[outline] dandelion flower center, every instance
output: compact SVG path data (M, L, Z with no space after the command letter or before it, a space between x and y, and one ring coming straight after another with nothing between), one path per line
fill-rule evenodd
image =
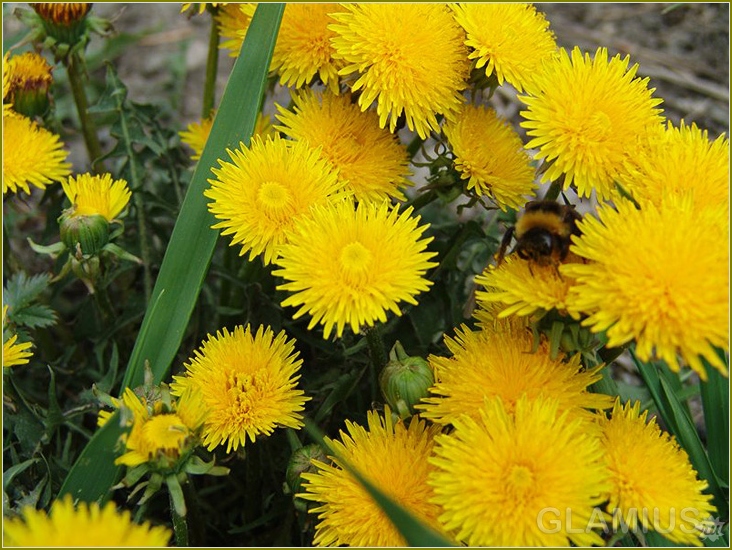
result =
M366 272L371 265L372 261L372 254L361 242L352 242L344 247L340 255L340 263L344 270L346 276L354 276L357 278Z
M507 477L507 493L511 495L511 498L515 498L520 499L525 497L530 491L535 482L533 472L527 466L521 465L513 465Z
M290 209L292 201L292 196L285 187L278 183L273 181L268 181L263 183L258 192L258 197L262 205L270 214L279 213L283 214Z
M189 434L189 430L177 414L163 414L155 416L144 425L143 430L143 436L150 444L151 448L157 447L167 450L176 450L182 447L183 443Z

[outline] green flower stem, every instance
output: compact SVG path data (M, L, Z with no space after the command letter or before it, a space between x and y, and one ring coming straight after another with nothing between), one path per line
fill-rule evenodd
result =
M140 254L143 266L143 280L146 303L149 303L152 293L152 276L150 270L150 251L144 205L144 200L140 192L133 192L133 198L137 215L137 221L140 244ZM124 97L119 94L115 95L116 107L120 115L119 120L124 143L127 155L129 159L129 170L131 187L134 191L142 189L142 183L140 175L137 170L137 164L134 160L136 154L132 146L132 140L124 113L123 105Z
M371 358L370 366L371 382L371 402L377 401L379 393L378 382L378 376L385 365L387 361L387 356L384 344L379 327L377 325L366 330L366 338Z
M215 103L216 79L218 70L219 40L219 32L217 23L212 14L211 21L211 27L209 39L208 52L204 89L202 115L202 119L208 118L213 110Z
M435 189L431 189L426 192L419 195L407 203L405 207L411 206L415 213L432 202L439 196Z
M185 547L189 546L188 527L187 522L185 517L178 514L175 507L172 493L168 490L170 505L169 503L175 537L177 547Z
M95 125L88 113L88 102L85 91L81 68L82 62L78 53L72 53L68 59L67 66L68 77L81 125L82 133L89 157L91 168L96 173L101 173L105 171L103 162L96 160L102 158L102 152L96 131Z

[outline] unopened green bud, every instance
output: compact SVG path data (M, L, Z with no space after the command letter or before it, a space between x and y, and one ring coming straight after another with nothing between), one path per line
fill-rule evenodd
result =
M289 461L286 472L286 480L289 490L294 494L300 492L301 478L301 474L307 472L314 472L318 470L311 462L312 458L323 462L327 462L327 457L320 446L316 444L309 444L294 451Z
M397 411L401 418L405 418L414 414L414 406L429 394L429 389L434 383L434 376L431 368L426 360L417 356L412 357L406 354L401 344L397 341L389 354L390 360L381 372L379 379L380 387L385 400L393 410Z
M96 255L109 241L109 223L105 217L98 214L86 216L78 216L66 210L59 219L61 240L72 252L77 250L77 245L79 246L83 255Z

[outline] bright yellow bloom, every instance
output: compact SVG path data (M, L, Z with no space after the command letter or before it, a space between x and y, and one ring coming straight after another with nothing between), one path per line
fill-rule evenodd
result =
M264 263L269 264L275 260L281 247L287 240L287 233L300 218L308 214L312 207L342 200L342 196L339 192L343 187L331 165L321 157L317 149L313 149L305 142L284 140L277 137L265 141L255 137L247 149L242 143L236 151L226 150L234 163L219 160L220 168L211 168L217 179L208 181L213 185L203 193L210 199L209 209L220 222L214 225L213 229L223 229L222 235L233 234L231 245L242 244L241 256L249 252L250 260L262 253Z
M93 175L88 173L79 175L75 180L73 176L62 182L63 189L72 206L74 216L84 216L101 215L108 221L114 220L122 211L130 200L131 193L124 179L113 180L111 174Z
M629 201L621 200L616 203L617 210L605 205L598 210L599 219L587 215L579 224L582 236L571 249L589 262L560 266L562 274L576 279L567 299L571 306L590 316L582 323L594 332L606 331L609 347L618 347L635 339L637 356L644 361L660 356L675 372L679 370L678 355L705 380L706 373L701 356L726 376L726 367L715 352L715 346L728 351L729 319L729 222L724 209L693 209L688 198L675 203L669 199L661 209L648 202L640 211Z
M447 531L457 530L457 539L471 546L568 546L570 542L578 546L603 545L602 539L591 529L594 507L602 503L602 495L608 490L607 475L597 430L589 429L591 421L571 416L570 411L560 412L556 401L548 399L530 399L523 397L516 404L513 413L508 412L500 398L487 399L479 411L479 419L464 415L454 421L454 432L436 436L435 455L428 460L438 468L428 479L436 494L434 502L442 506L444 512L439 519Z
M30 193L29 184L42 189L54 181L61 181L71 173L71 164L66 161L68 154L58 136L39 126L28 118L15 114L3 113L3 194L20 190Z
M29 363L30 357L34 354L27 350L32 347L32 342L26 342L16 343L18 336L17 334L12 334L3 342L2 361L3 368ZM3 306L3 335L5 338L8 305Z
M356 334L365 326L373 326L375 321L385 322L387 310L401 316L398 302L403 301L416 305L415 295L428 289L432 283L424 278L425 271L438 264L428 261L437 254L425 250L432 238L420 239L427 226L418 226L420 218L411 216L411 207L401 213L387 203L360 203L355 210L352 201L343 201L332 206L315 208L295 226L289 237L289 243L283 246L277 264L282 268L272 273L284 278L286 282L277 288L294 293L282 302L282 306L301 306L293 318L309 313L313 316L308 329L319 323L324 325L324 338L328 338L335 326L337 336L341 337L346 326L350 326Z
M648 88L648 78L636 78L637 63L628 69L629 57L622 59L618 55L609 60L607 48L599 48L592 58L575 47L570 56L561 48L558 56L545 64L536 77L536 91L531 95L519 97L529 108L520 114L527 120L520 125L528 129L527 134L533 138L526 144L526 148L538 150L534 158L552 162L542 177L542 181L554 181L564 174L564 189L574 184L580 196L590 197L593 189L600 198L609 198L625 160L635 154L649 133L657 129L662 121L661 110L656 108L663 100L651 97L654 90Z
M197 14L200 15L204 13L207 6L211 6L215 8L216 7L223 4L214 2L208 3L203 2L199 3L183 3L181 7L180 13L183 13L187 11L192 7L194 8L194 14L195 16L195 11L197 8Z
M614 406L611 419L602 421L602 439L611 482L607 511L613 515L613 525L616 530L623 527L636 532L639 522L645 530L652 529L662 534L666 538L681 545L703 546L700 539L712 525L711 520L717 509L711 502L712 496L703 492L708 486L707 482L699 479L690 462L686 453L669 434L662 432L654 418L647 422L648 411L640 412L640 403L621 405L619 399Z
M190 159L198 161L204 149L213 124L215 114L211 115L199 123L192 123L187 126L186 130L178 133L182 142L189 146L194 152ZM268 137L274 137L275 131L271 123L270 116L259 113L256 120L252 136L258 136L264 139Z
M513 253L505 258L499 267L490 264L484 272L475 277L475 282L484 288L476 292L476 300L480 306L493 302L507 306L497 315L501 318L511 315L527 316L555 309L563 313L567 313L574 318L579 318L576 308L572 308L567 300L570 289L574 283L573 277L559 274L558 266L550 265L543 266L529 260L523 260ZM569 254L567 261L571 261L573 255Z
M337 4L321 3L291 3L286 6L272 60L272 69L280 75L280 85L300 88L309 84L316 76L331 92L338 93L339 87L338 70L344 66L343 61L333 59L335 51L331 42L335 33L327 27L333 20L329 14L340 9Z
M354 477L344 469L341 460L345 461L378 488L428 525L439 530L437 519L441 509L429 500L435 495L426 482L428 476L435 468L427 461L432 452L437 427L429 427L417 417L413 417L407 428L402 420L394 419L388 407L383 418L373 410L367 414L368 429L346 420L347 433L340 431L340 442L325 438L328 445L337 452L339 456L331 456L333 465L316 460L311 461L318 469L317 473L302 473L304 492L297 496L320 504L309 511L318 515L314 544L318 546L404 546L406 542L383 511Z
M15 110L24 112L22 103L26 102L35 97L42 97L47 102L47 94L52 81L52 67L44 57L35 52L26 52L8 59L8 70L10 77L8 94L11 102L15 103Z
M430 130L439 131L437 116L443 114L449 118L463 103L461 92L465 87L469 69L463 31L456 23L449 8L442 4L395 4L364 3L343 5L345 13L331 14L338 23L329 27L338 34L332 42L337 52L335 56L348 64L338 72L342 75L358 74L351 87L354 92L361 91L357 104L365 111L376 100L380 127L385 127L388 118L391 133L395 130L398 118L403 115L408 128L423 138L427 137Z
M722 134L713 142L709 140L707 130L701 130L694 124L687 126L683 122L676 128L669 122L667 128L659 128L658 132L653 134L648 148L641 149L629 162L632 166L627 174L620 178L621 185L632 194L637 201L651 201L658 207L669 196L683 197L688 196L693 198L694 208L713 207L729 207L729 140Z
M339 179L343 180L358 200L374 200L379 201L392 197L405 200L400 188L413 185L407 178L409 161L405 146L398 141L394 135L379 127L377 114L372 111L361 111L348 95L337 95L327 92L320 94L308 90L294 96L294 113L277 105L279 112L277 117L283 125L275 127L290 138L307 142L313 147L321 147L321 155L337 169Z
M191 391L186 392L175 402L171 404L170 410L163 407L163 402L148 403L145 398L139 398L131 389L126 388L122 398L122 406L132 413L132 427L125 440L125 453L115 460L115 464L125 465L131 468L146 463L165 469L173 468L181 457L189 450L197 445L198 430L202 425L207 412L202 403Z
M451 5L455 13L456 20L465 30L467 34L466 44L472 49L468 59L476 59L476 68L485 67L486 76L495 74L499 84L503 84L504 80L520 91L528 87L544 61L551 59L556 53L556 44L554 36L544 15L531 4L511 3L465 3Z
M521 139L512 127L499 118L495 110L475 105L465 105L453 120L448 120L443 128L455 158L455 166L464 179L468 179L468 189L473 189L477 195L490 197L504 212L507 207L518 209L535 196L534 169L528 156L523 150Z
M11 76L9 60L10 56L10 50L4 54L2 64L3 62L3 103L6 98L10 90L11 80ZM4 111L6 107L4 104Z
M522 396L556 399L560 411L572 410L583 416L582 408L595 409L609 408L612 404L609 396L588 392L587 387L602 378L598 368L584 370L578 354L570 359L561 356L551 359L548 343L544 342L532 353L534 339L530 329L504 324L503 331L486 329L474 333L465 327L456 329L455 339L445 336L445 343L453 357L428 356L428 360L435 373L435 385L430 389L431 397L423 399L423 403L416 406L425 418L441 424L452 424L464 413L478 419L478 412L486 398L500 397L506 410L511 414Z
M248 325L235 327L232 334L225 328L214 337L210 335L186 365L186 375L175 377L170 389L174 395L182 395L189 387L201 400L208 412L203 430L203 443L210 450L225 443L227 453L246 444L247 436L253 443L258 435L270 435L276 427L300 428L303 424L301 412L309 399L302 390L295 389L300 376L297 372L302 364L294 347L294 340L288 340L284 331L275 336L271 328L258 327L255 336Z
M257 7L255 3L227 3L222 6L215 18L219 27L219 32L222 39L219 45L220 49L230 49L229 56L234 57L238 57L246 32Z
M171 537L170 529L160 526L152 526L146 522L140 525L133 522L131 513L127 510L117 511L114 502L109 502L101 508L98 503L79 503L75 508L71 495L67 495L63 498L55 501L49 515L44 511L26 507L22 513L23 518L5 518L3 525L4 545L27 547L65 547L69 548L92 547L166 547Z

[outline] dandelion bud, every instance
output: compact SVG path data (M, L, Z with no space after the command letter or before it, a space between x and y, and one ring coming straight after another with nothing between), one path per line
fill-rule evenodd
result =
M48 110L50 102L49 97L49 92L52 81L52 67L42 56L34 52L27 52L8 59L9 84L8 96L16 112L31 118L35 116L43 116Z
M31 6L41 19L44 29L47 34L58 42L71 45L75 44L81 40L86 29L85 22L86 17L92 6L92 3L32 3Z
M83 255L95 255L109 242L109 223L105 217L99 214L83 216L75 215L72 208L65 211L59 219L61 240L66 246L72 252L77 250L77 245L79 246Z
M414 414L414 406L427 396L429 388L433 385L434 381L432 370L426 360L418 356L411 357L406 354L401 344L397 341L389 354L390 360L383 369L379 378L380 388L385 399L392 409L397 410L401 418L405 418Z
M301 474L305 472L315 472L317 468L311 463L312 458L323 462L327 462L327 457L320 446L316 444L311 444L295 450L290 458L286 472L286 478L287 486L293 494L300 492Z

